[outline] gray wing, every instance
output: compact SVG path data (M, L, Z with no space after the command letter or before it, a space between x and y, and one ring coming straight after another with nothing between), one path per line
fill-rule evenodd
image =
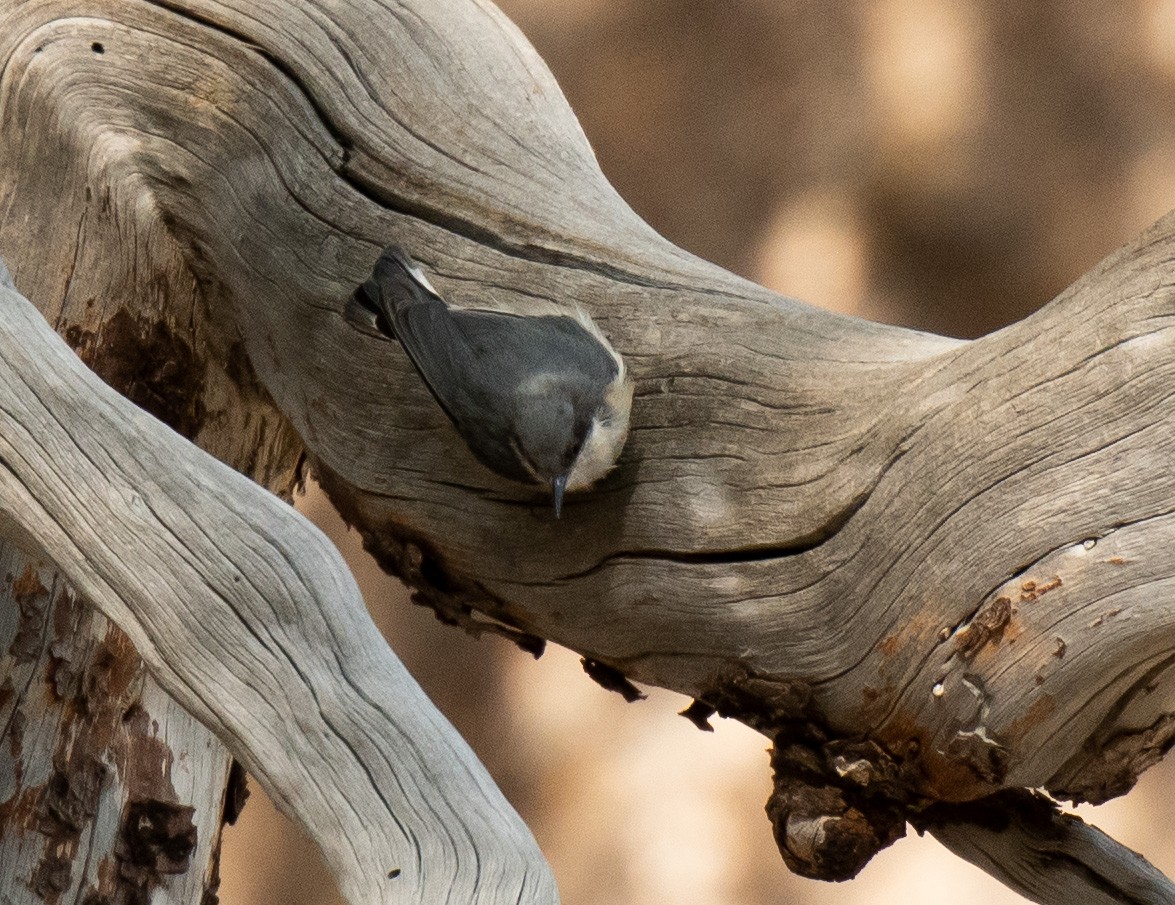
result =
M511 448L514 410L520 385L537 374L559 374L570 386L570 392L588 394L596 387L607 385L616 375L618 367L606 350L573 318L559 315L523 316L502 312L451 308L435 291L413 261L400 248L390 247L380 258L363 292L398 339L437 401L483 463L505 475L524 481L529 478Z

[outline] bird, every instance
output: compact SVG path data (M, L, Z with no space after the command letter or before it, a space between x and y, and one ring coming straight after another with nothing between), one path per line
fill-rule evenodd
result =
M443 299L408 252L392 244L381 253L370 277L356 289L346 304L346 319L362 331L398 341L432 394L477 460L500 476L516 482L542 486L551 492L555 517L562 516L564 494L589 488L614 467L628 434L634 386L624 361L585 310L542 303L511 311L452 305Z

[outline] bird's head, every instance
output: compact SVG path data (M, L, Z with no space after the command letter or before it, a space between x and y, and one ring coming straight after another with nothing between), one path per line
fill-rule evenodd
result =
M560 517L564 492L589 488L614 466L627 436L632 398L632 383L621 370L609 383L592 391L566 375L544 374L533 378L519 395L512 446L522 465L535 481L551 489L556 517Z

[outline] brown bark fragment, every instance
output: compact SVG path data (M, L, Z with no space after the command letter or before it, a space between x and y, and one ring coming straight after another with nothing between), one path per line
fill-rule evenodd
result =
M145 905L164 878L188 870L197 841L193 807L180 801L170 778L174 755L141 702L144 679L143 667L127 636L65 590L52 595L38 576L38 567L31 565L9 583L8 592L22 612L15 634L37 639L35 644L21 644L37 656L26 663L19 687L8 676L0 689L5 755L11 755L12 768L0 808L0 846L25 838L32 841L32 853L19 880L48 905L74 897L91 905ZM41 745L48 725L55 745L47 777L36 785L26 787L25 749L31 719ZM109 849L95 848L93 830L99 820L119 821ZM82 874L88 859L92 866L88 881ZM99 813L109 808L114 812L104 817Z
M55 760L54 772L41 792L41 799L36 811L40 816L37 829L45 838L42 854L31 878L31 885L34 891L45 900L46 905L54 905L70 885L74 858L82 833L97 812L99 797L108 778L109 769L93 755L81 754L69 757L59 750Z
M247 770L235 759L231 763L229 775L225 791L222 822L227 825L234 825L239 817L250 795Z
M1055 788L1049 787L1055 797L1079 803L1101 804L1130 790L1144 771L1159 761L1175 744L1175 714L1163 714L1148 728L1135 732L1123 732L1106 739L1092 739L1087 746L1087 750L1067 764L1059 773Z
M812 716L812 689L807 683L798 680L773 678L756 675L743 668L728 668L720 674L699 698L723 717L738 719L766 734L773 735L782 727L805 722Z
M962 658L971 659L988 643L999 644L1013 616L1012 602L1008 597L1000 596L979 612L971 623L956 639L956 649Z
M187 870L190 857L197 843L197 832L192 819L195 810L189 806L149 799L129 802L123 818L119 840L115 853L121 864L121 877L145 886L159 882L160 875L179 874Z
M809 878L836 881L852 879L880 849L886 847L904 835L904 817L895 810L866 814L846 801L843 791L832 787L778 782L766 808L773 825L775 839L785 863L793 872Z
M789 869L808 878L836 881L852 879L878 851L904 836L907 811L923 803L909 797L908 789L916 785L916 748L910 751L911 758L901 762L871 740L828 739L822 729L810 723L795 723L776 736L772 759L774 790L765 806L778 848Z
M35 567L30 563L18 578L12 582L12 596L19 608L20 617L18 630L9 647L9 652L15 659L17 663L27 663L36 660L40 653L44 633L49 596L49 592L40 581Z
M1043 583L1039 583L1031 580L1023 582L1021 586L1020 600L1023 602L1033 602L1049 592L1061 587L1063 583L1062 579L1058 576L1054 576L1051 580Z
M687 708L679 713L702 731L712 732L713 728L708 720L716 713L716 708L698 700L694 700Z
M12 582L12 589L13 595L19 603L23 602L27 599L40 597L48 594L48 590L41 581L35 565L31 563L22 571L21 576Z
M647 696L625 677L621 671L598 661L586 657L581 659L581 664L586 674L604 689L620 694L627 703L633 703L640 700L644 700Z
M195 436L204 422L207 413L202 401L207 367L205 363L197 357L190 343L166 322L135 316L125 309L120 309L95 332L73 325L65 330L65 338L78 354L104 381L186 438ZM166 293L168 287L160 287L161 292Z

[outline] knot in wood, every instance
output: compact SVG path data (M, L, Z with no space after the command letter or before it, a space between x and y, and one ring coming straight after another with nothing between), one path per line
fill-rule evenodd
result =
M138 800L128 803L122 823L120 841L116 851L124 876L141 873L159 875L180 874L187 870L189 860L197 842L197 832L193 821L194 807L155 800Z
M777 735L772 760L775 787L766 807L777 845L785 862L792 872L813 879L840 881L854 878L874 854L905 835L905 812L910 798L903 780L903 768L874 743L867 741L823 741L823 732L813 727L800 734L793 728Z
M841 881L854 878L875 853L904 835L904 818L887 814L887 819L877 820L878 814L867 814L847 802L841 790L828 786L819 787L795 782L778 785L768 802L767 811L772 822L775 841L788 868L799 875L814 879Z

